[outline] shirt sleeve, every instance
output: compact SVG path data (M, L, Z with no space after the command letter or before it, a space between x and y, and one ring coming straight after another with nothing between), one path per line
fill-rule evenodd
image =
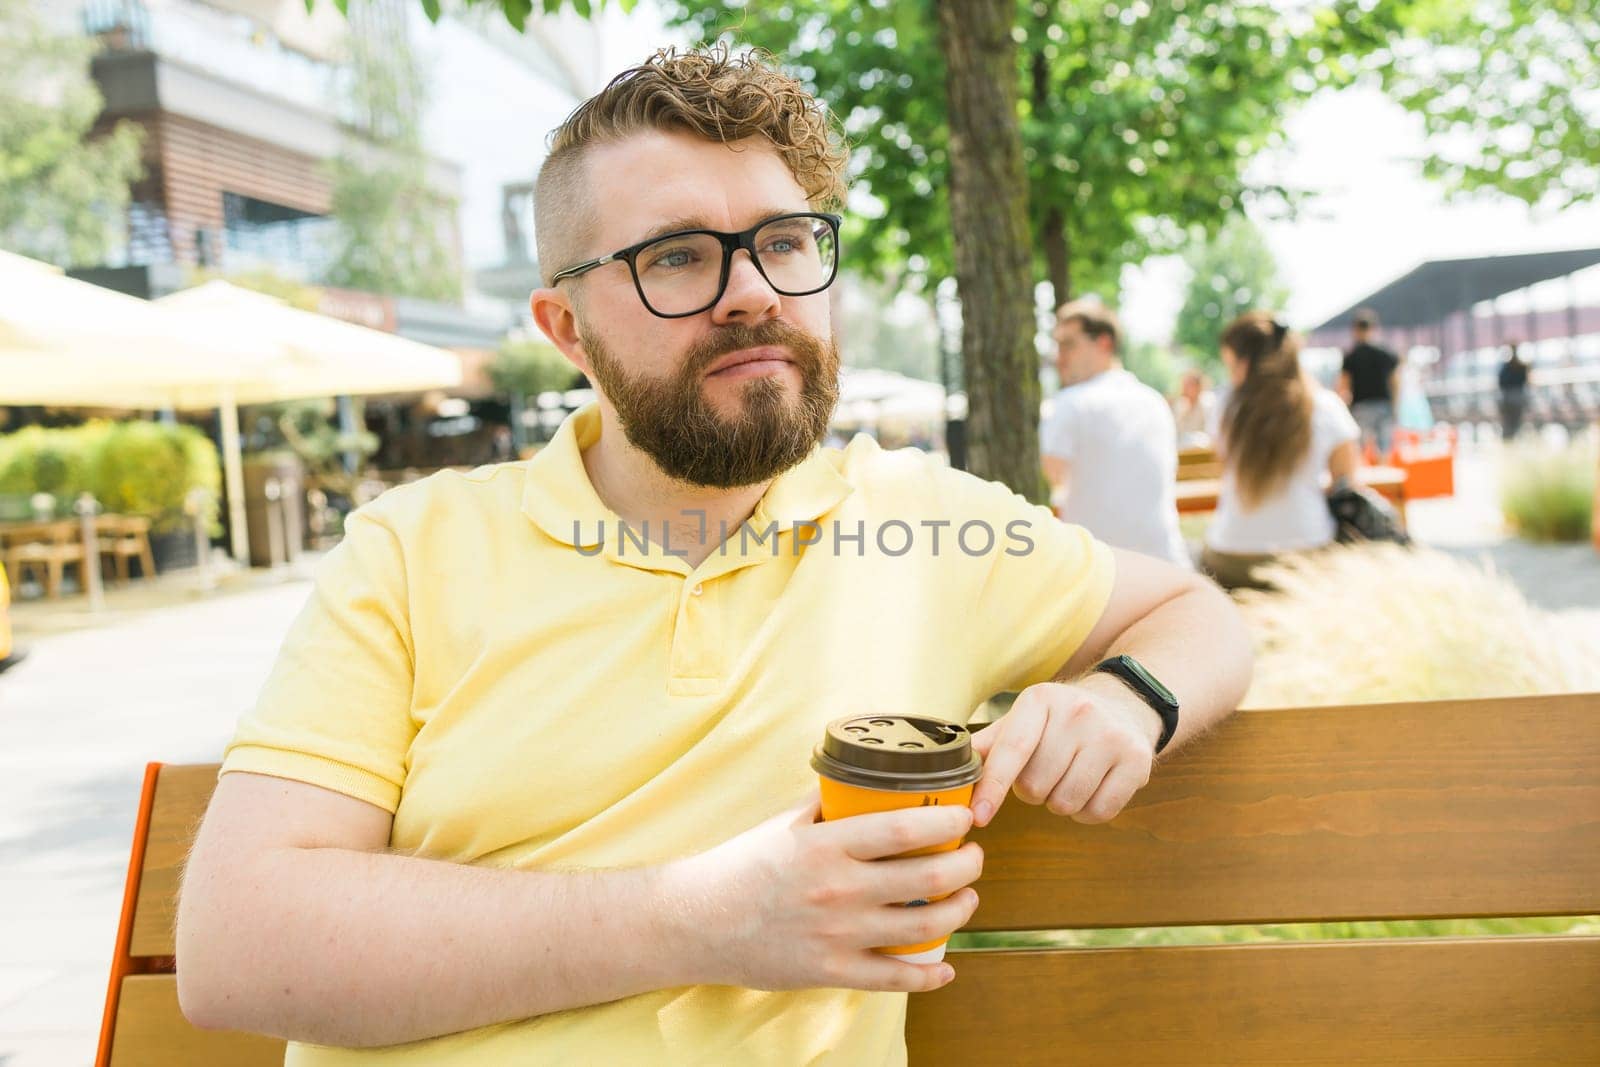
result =
M225 755L221 773L248 772L290 779L326 788L394 812L399 802L415 724L411 715L413 664L405 570L398 537L380 520L358 510L347 519L344 539L320 564L311 597L292 625L254 709L242 718Z
M996 532L995 548L981 559L972 614L955 622L965 644L976 658L974 675L979 699L1051 679L1083 643L1105 610L1113 586L1114 564L1110 549L1079 526L1059 522L1046 507L1033 505L1003 485L964 475L964 521L980 519Z

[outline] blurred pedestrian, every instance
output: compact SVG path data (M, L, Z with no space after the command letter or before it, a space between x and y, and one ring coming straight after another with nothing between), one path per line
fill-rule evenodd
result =
M1191 567L1191 562L1179 529L1175 497L1177 442L1173 413L1163 397L1120 365L1121 330L1115 313L1097 303L1075 302L1059 309L1054 336L1057 346L1056 366L1063 387L1055 399L1050 419L1040 428L1043 464L1054 498L1063 498L1058 512L1066 522L1082 525L1107 543Z
M1201 567L1227 589L1263 586L1253 571L1284 554L1315 550L1334 542L1337 530L1322 479L1327 474L1335 487L1353 479L1357 468L1359 428L1339 398L1304 373L1299 362L1300 340L1268 311L1254 311L1239 317L1220 336L1220 353L1233 387L1214 436L1223 465L1217 511L1207 533Z
M1354 345L1344 357L1340 380L1340 392L1348 403L1350 412L1360 429L1363 445L1374 444L1381 459L1389 454L1398 392L1400 359L1390 350L1378 344L1378 317L1372 310L1363 310L1356 313L1353 326Z
M1179 448L1204 447L1210 445L1210 429L1214 423L1217 400L1216 395L1205 375L1197 369L1191 369L1182 376L1179 395L1172 401Z
M1529 366L1520 357L1519 343L1513 341L1509 346L1509 355L1498 371L1498 382L1502 437L1504 441L1512 441L1521 429L1526 409L1526 396L1529 377Z

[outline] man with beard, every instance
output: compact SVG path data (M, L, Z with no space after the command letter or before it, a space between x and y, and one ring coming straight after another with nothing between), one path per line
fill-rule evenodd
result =
M950 965L892 960L872 947L926 940L963 926L975 907L981 849L895 858L986 823L1009 793L1089 824L1110 820L1147 779L1157 752L1196 736L1235 707L1249 679L1249 643L1233 608L1211 586L1167 564L1111 550L1004 488L860 437L843 450L819 448L837 392L827 290L837 273L844 156L816 100L761 60L717 52L660 55L621 76L560 127L538 182L537 232L545 285L531 299L538 325L597 386L598 403L574 414L536 458L397 488L352 516L252 713L241 722L187 873L178 920L179 994L194 1022L290 1037L288 1064L725 1063L903 1063L905 995L951 981ZM810 754L829 720L861 711L922 712L964 723L985 697L1020 689L1011 711L976 739L987 763L970 808L926 807L820 823ZM1133 656L1176 697L1128 677Z

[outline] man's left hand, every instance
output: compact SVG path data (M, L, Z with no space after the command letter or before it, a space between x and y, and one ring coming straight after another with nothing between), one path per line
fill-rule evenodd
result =
M1013 786L1019 799L1088 825L1109 822L1148 781L1162 728L1160 716L1116 679L1100 673L1071 684L1044 682L1021 691L1010 710L992 725L974 734L973 743L986 762L972 802L976 826L987 825Z

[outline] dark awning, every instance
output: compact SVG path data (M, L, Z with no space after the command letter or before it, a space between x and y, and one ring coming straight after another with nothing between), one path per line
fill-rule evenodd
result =
M1382 326L1403 328L1434 324L1449 315L1483 301L1541 282L1571 274L1600 263L1600 247L1578 250L1427 261L1317 326L1311 333L1348 329L1357 310L1370 308L1376 312Z

